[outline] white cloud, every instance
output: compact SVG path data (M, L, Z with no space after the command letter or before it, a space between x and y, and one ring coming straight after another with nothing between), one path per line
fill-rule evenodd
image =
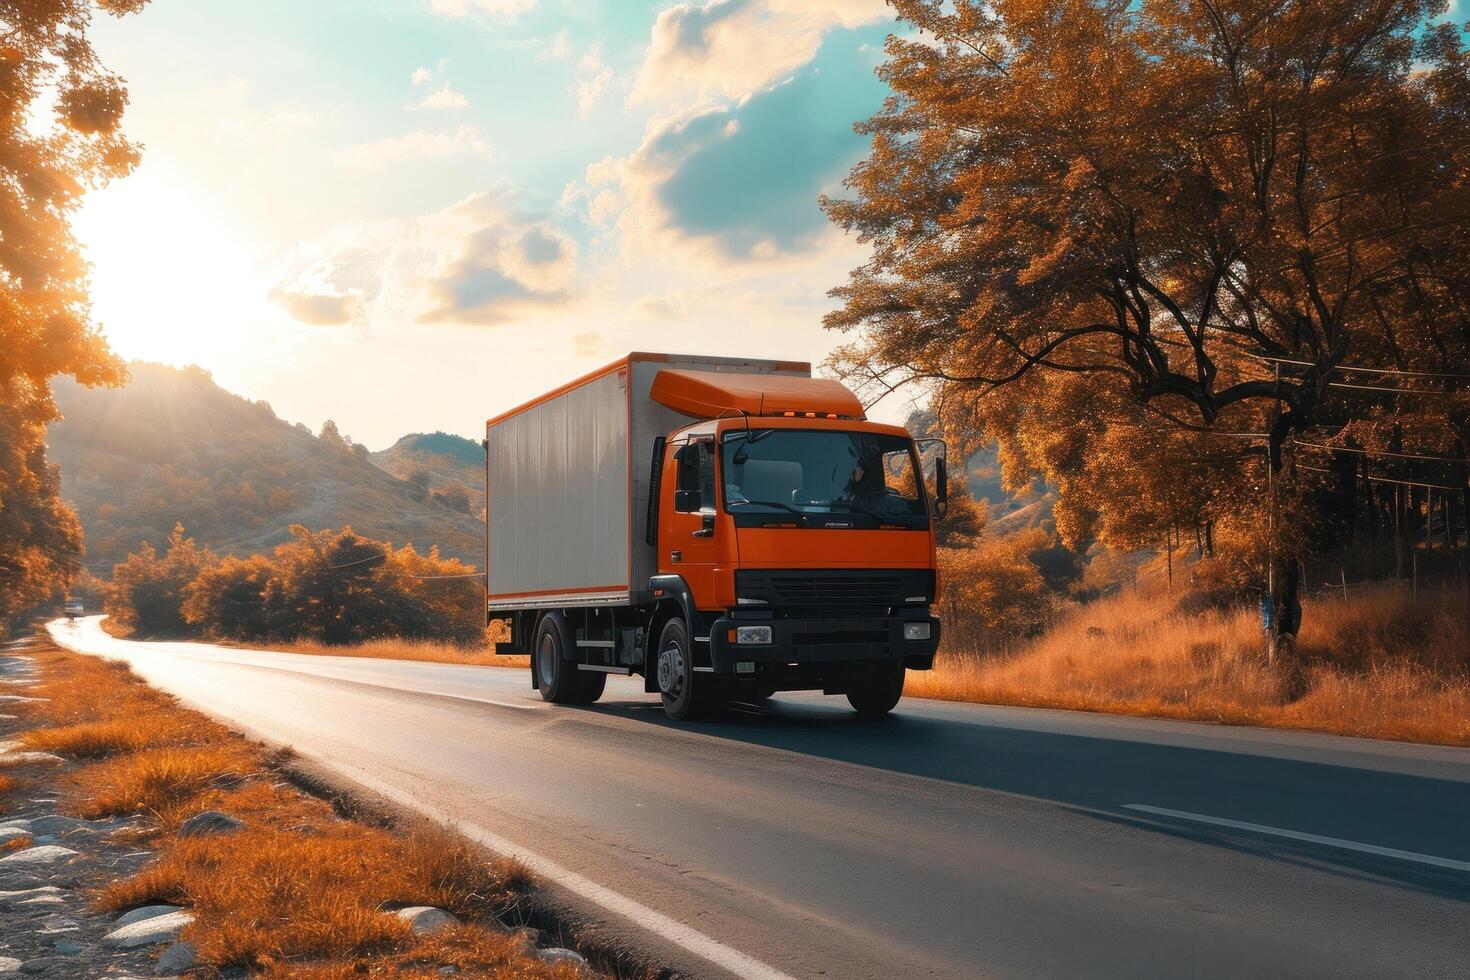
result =
M777 81L813 58L826 32L837 27L855 27L891 16L884 0L707 0L679 3L660 12L653 26L649 50L629 97L631 103L663 103L740 97Z
M429 93L417 104L419 109L454 109L467 108L470 104L466 96L453 88L447 80L442 87Z
M585 118L591 113L613 79L615 73L601 58L601 44L593 44L578 62L577 80L574 87L577 98L580 115Z
M411 74L411 86L418 87L428 84L433 79L433 72L429 69L425 67L419 67Z
M493 155L493 148L476 127L462 124L450 133L417 130L398 136L360 144L340 150L334 156L339 163L356 167L372 167L417 158L441 159L464 155L476 155L488 158Z
M553 36L548 50L552 58L559 59L565 59L571 55L571 43L567 29L562 29Z
M578 297L579 250L575 241L552 220L515 211L510 192L503 190L473 195L439 212L413 219L360 224L335 230L320 241L301 245L279 268L269 297L299 321L317 324L343 323L354 320L494 325L565 307Z
M471 17L476 16L505 21L513 20L537 6L537 0L428 0L429 9L436 14L452 17Z

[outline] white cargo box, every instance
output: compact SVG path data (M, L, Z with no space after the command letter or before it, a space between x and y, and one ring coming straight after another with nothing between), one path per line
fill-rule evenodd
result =
M657 372L667 369L810 377L809 363L635 353L486 422L486 539L487 605L492 612L543 606L621 604L639 600L657 566L654 547L645 541L650 467L655 439L697 419L674 411L649 398Z

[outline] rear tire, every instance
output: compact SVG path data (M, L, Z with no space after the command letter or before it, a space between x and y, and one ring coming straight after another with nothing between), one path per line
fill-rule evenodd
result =
M902 661L891 664L882 665L871 674L860 679L851 686L846 697L861 718L870 719L886 716L897 705L902 695L906 674Z
M655 664L657 682L666 715L672 720L683 721L698 717L707 710L709 702L708 689L712 679L699 677L693 669L692 648L686 626L680 617L667 622L661 632Z
M581 685L580 693L576 703L589 705L597 701L604 692L608 674L601 672L579 670Z
M564 652L570 649L570 631L564 617L552 611L543 616L538 624L533 651L533 662L538 688L545 701L560 704L579 704L583 685L576 664L564 658Z

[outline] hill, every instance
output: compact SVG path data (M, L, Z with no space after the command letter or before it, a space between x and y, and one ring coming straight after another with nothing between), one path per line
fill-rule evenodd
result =
M434 544L446 555L481 565L482 525L475 517L431 497L426 489L374 466L366 448L343 439L329 422L321 437L277 417L267 403L247 401L220 388L204 370L134 362L131 383L119 389L87 389L69 381L56 382L56 399L65 419L53 425L48 436L50 458L61 466L62 496L76 509L86 531L87 567L103 576L142 540L162 547L176 520L201 543L231 555L264 552L287 539L287 527L295 522L316 530L350 525L363 534L425 551Z
M400 478L424 487L438 501L482 518L484 510L484 451L478 443L464 437L442 432L409 434L402 437L391 447L371 454L371 460L382 469ZM468 503L459 507L461 496Z

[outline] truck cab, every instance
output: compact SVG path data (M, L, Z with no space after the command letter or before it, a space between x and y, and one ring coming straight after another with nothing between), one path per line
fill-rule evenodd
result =
M811 377L807 365L680 358L646 362L661 355L633 355L617 390L627 401L628 585L600 586L580 569L523 585L565 580L566 589L503 598L513 637L502 651L531 653L533 681L547 700L585 704L601 694L607 674L641 674L672 719L685 719L728 700L759 700L780 691L811 690L844 695L863 716L885 715L901 698L906 671L931 669L940 636L933 518L946 504L943 443L922 448L904 428L868 420L859 400L839 382ZM527 472L497 495L490 468L546 459L546 446L531 447L524 432L506 432L504 445L521 449L486 458L491 537L498 504L524 520L537 509L519 500ZM563 420L541 420L534 431L562 436L602 417L615 426L611 385L607 409L599 412L590 396ZM604 496L588 502L605 509L581 536L604 534L618 511ZM490 546L487 555L491 584L509 575ZM933 489L925 485L925 459L933 463ZM594 481L614 493L611 477ZM601 561L594 547L586 563ZM602 577L615 576L615 561Z

